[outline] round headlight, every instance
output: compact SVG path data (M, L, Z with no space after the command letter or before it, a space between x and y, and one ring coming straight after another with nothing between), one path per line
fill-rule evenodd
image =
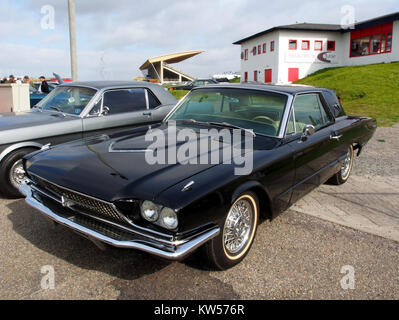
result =
M150 201L144 201L141 206L141 213L144 219L145 219L150 222L155 222L158 220L159 216L159 210L157 205Z
M178 222L177 215L172 209L168 208L164 208L161 212L160 220L161 220L162 225L168 229L173 230L177 228L178 226Z

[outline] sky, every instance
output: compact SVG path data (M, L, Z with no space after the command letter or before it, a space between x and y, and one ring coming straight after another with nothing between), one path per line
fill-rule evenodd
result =
M195 50L205 50L202 54L174 66L188 74L197 77L208 77L219 73L240 71L240 47L231 43L243 38L278 25L298 23L327 23L340 24L342 17L342 7L349 5L354 7L356 22L399 11L399 2L395 0L337 0L333 1L307 0L175 0L75 0L76 8L77 39L79 80L129 80L142 75L138 68L149 58L171 53ZM0 77L12 74L19 76L29 75L32 77L51 76L54 71L64 77L70 77L68 10L67 0L0 0Z

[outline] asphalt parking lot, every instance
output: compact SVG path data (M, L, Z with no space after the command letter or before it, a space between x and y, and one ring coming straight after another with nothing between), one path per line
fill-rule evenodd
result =
M399 128L380 128L360 158L356 160L354 172L349 182L342 187L322 186L272 222L266 221L259 227L254 246L243 263L225 272L213 272L206 270L197 256L180 263L164 261L140 252L113 249L103 252L87 240L62 227L57 227L26 205L23 200L0 200L0 299L399 299L399 175ZM54 289L41 289L41 283L44 276L41 272L45 266L52 266L55 276ZM340 282L345 275L341 271L346 265L354 269L354 289L343 289Z

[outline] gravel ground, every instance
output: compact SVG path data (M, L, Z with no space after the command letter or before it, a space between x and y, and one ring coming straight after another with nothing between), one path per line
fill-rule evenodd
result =
M62 227L55 228L52 223L30 208L22 201L0 199L0 299L399 299L399 243L388 239L346 227L299 212L293 208L271 222L267 221L259 226L255 242L249 254L241 264L225 272L209 272L198 257L192 257L181 263L170 263L139 252L113 249L104 252L100 251L89 241ZM362 179L366 176L373 184L373 176L397 175L398 166L395 152L399 144L396 138L399 129L380 128L356 164L354 175ZM42 266L53 266L55 273L55 290L44 290L39 286L44 275L41 271ZM353 266L355 273L355 290L343 290L340 283L345 274L340 274L343 266ZM324 205L335 206L334 199ZM376 202L385 200L376 196ZM382 138L386 142L377 142Z
M364 153L360 157L356 158L356 165L354 166L353 175L367 176L399 176L399 124L395 128L378 128L376 133L364 149Z

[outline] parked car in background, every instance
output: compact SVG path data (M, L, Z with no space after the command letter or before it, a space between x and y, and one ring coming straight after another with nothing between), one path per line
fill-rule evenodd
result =
M123 248L137 249L165 258L174 260L181 259L202 246L210 262L218 269L230 268L244 259L254 240L257 226L261 218L274 218L316 187L328 181L337 185L345 183L351 174L355 153L359 154L377 129L376 120L366 117L346 115L334 92L328 89L296 86L273 86L242 84L238 85L218 85L193 89L159 125L138 127L127 134L117 134L95 139L81 140L54 147L25 157L24 165L28 175L28 184L21 187L28 203L49 218L85 236L101 248L106 244ZM176 124L177 133L189 128L198 132L186 143L195 150L205 137L204 129L237 130L245 135L245 141L252 138L253 148L240 149L253 158L253 169L248 175L236 175L233 158L221 163L203 162L204 150L191 158L192 164L171 162L164 164L149 164L146 155L152 142L145 139L146 132L158 129L167 136L169 123ZM224 153L233 143L224 140L218 147L208 151ZM177 148L180 143L175 140L165 146L168 150ZM213 141L220 141L220 137L211 137Z
M141 124L158 122L163 119L177 102L171 94L158 85L145 82L129 82L102 81L98 82L77 82L60 85L42 100L29 112L0 114L0 191L11 198L19 195L18 187L25 181L25 173L22 164L22 158L27 154L41 148L49 143L53 145L93 135L108 134L120 130L128 129Z
M43 99L48 95L48 94L40 92L38 90L40 83L34 83L34 85L29 87L30 97L30 107L32 108L36 105ZM58 85L58 83L54 82L48 83L50 91L50 92L55 89Z
M190 90L196 87L201 86L205 86L211 84L215 84L219 83L215 80L213 79L197 79L197 80L187 83L189 84L173 86L168 88L169 91L178 90Z

